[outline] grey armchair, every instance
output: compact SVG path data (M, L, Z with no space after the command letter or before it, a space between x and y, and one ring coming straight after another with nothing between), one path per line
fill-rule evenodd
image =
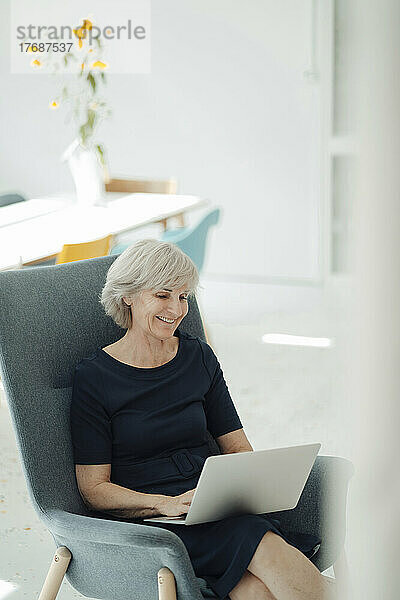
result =
M107 270L116 256L100 258L61 265L0 273L0 358L1 370L30 497L39 517L52 534L57 548L39 600L54 599L65 574L71 585L83 595L102 600L152 600L156 598L186 600L199 600L215 597L204 581L195 576L185 546L175 534L167 530L113 518L102 518L90 511L81 499L75 477L70 436L69 415L72 376L75 364L98 346L112 342L122 335L122 331L104 314L98 298ZM323 571L337 560L344 544L346 495L352 466L343 459L332 457L318 457L296 509L278 514L288 529L313 532L322 537L322 546L313 561ZM195 300L181 326L184 331L204 337L200 316ZM337 523L334 530L330 524L332 515Z

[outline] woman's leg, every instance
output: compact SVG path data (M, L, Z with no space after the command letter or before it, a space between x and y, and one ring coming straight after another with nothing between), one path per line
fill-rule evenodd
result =
M278 600L333 600L337 598L336 587L326 581L326 579L303 553L283 540L279 535L269 531L263 537L247 569L262 581L265 585Z
M228 597L232 600L276 600L276 599L260 579L246 570L238 584L233 588Z

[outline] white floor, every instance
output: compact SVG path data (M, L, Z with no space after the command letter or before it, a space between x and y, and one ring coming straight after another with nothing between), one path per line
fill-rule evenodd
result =
M348 327L343 310L345 295L342 288L279 286L222 282L211 277L204 279L200 302L212 345L219 358L233 397L249 438L256 449L318 441L322 442L321 453L351 457L351 448L346 423L348 400L346 393L346 343ZM0 600L7 599L37 598L55 548L52 539L33 511L26 491L6 402L3 397L0 408L0 535L2 542L2 559L0 567ZM264 333L285 333L334 339L332 348L317 348L269 345L260 342ZM83 597L64 582L57 598L61 600Z

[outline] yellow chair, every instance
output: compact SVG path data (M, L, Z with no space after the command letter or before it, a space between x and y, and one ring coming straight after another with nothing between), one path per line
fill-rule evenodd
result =
M56 260L56 264L71 262L93 258L107 255L111 247L113 236L109 234L108 236L88 242L73 244L64 244L62 250L58 255Z

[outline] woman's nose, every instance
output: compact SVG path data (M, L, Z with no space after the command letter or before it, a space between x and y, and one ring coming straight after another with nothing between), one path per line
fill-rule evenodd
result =
M170 311L173 315L176 318L182 315L182 306L180 301L179 298L175 299L171 297L168 307Z

